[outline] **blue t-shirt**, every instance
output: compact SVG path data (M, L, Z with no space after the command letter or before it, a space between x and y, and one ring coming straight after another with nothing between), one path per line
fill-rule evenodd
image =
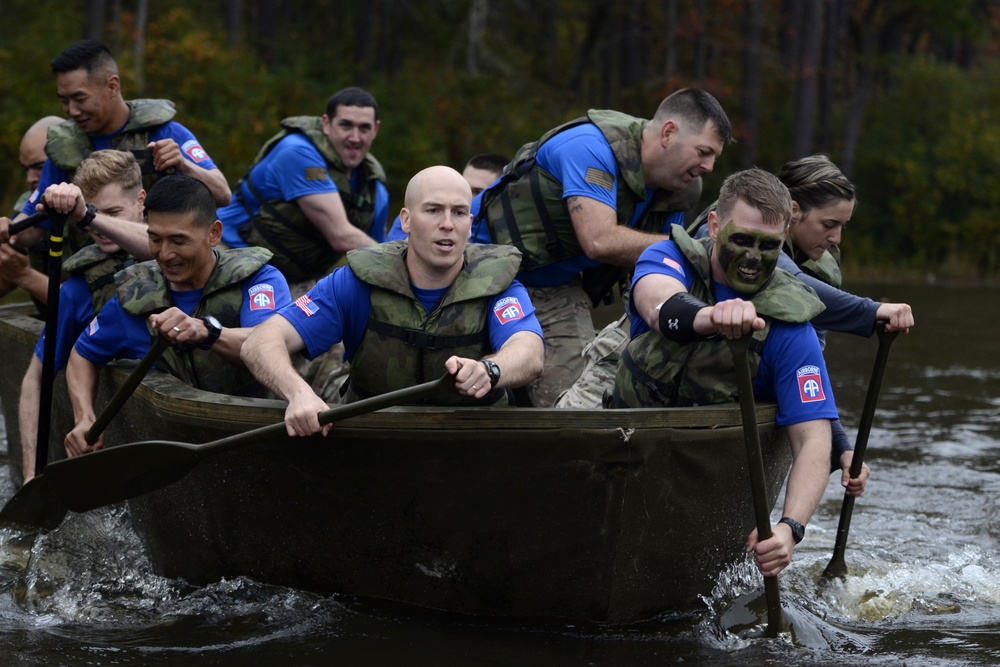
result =
M54 373L65 367L74 344L93 316L91 291L84 277L78 274L73 274L61 285L60 290L56 328L56 340ZM35 346L35 356L42 362L46 332L44 328Z
M150 133L150 142L165 139L172 139L176 141L185 159L202 168L209 170L218 168L196 138L186 127L174 121L171 121L153 129ZM50 160L46 160L40 178L39 184L20 212L30 215L35 213L35 206L38 202L39 194L44 192L49 185L70 181L68 172L58 167ZM110 148L112 140L121 133L121 129L111 135L101 136L88 135L96 151Z
M311 359L327 350L337 342L344 342L345 358L350 359L363 340L371 309L371 287L359 280L349 267L340 267L322 279L305 295L278 312L289 321L304 341L306 356ZM488 330L492 349L497 350L517 331L533 331L542 338L542 330L534 314L534 309L524 287L515 281L501 294L495 297L491 305L493 316L488 318ZM414 294L429 313L433 310L448 288L437 290L414 290Z
M292 201L304 196L328 193L333 194L338 193L338 189L328 172L326 160L306 136L298 132L294 132L281 139L266 156L250 170L250 175L254 188L266 200ZM260 204L251 192L244 179L237 185L245 203L240 202L235 195L229 205L218 209L217 214L223 225L223 241L231 247L246 247L246 242L240 237L239 229L251 221L251 214L247 212L244 203L249 206L255 216L260 209ZM369 234L379 243L383 238L388 214L388 190L379 181L376 185L375 218ZM360 170L355 169L351 180L351 189L358 189L364 185L360 180Z
M537 152L536 161L538 166L562 184L564 200L572 196L581 196L593 199L617 210L617 194L620 171L611 147L601 130L593 123L585 123L560 132L545 142ZM518 274L518 279L527 286L542 287L563 285L572 281L583 270L603 264L583 255ZM655 190L647 187L645 200L637 205L628 223L633 228L643 216ZM473 230L473 239L478 242L491 243L486 223L483 219ZM482 196L477 196L473 201L472 214L478 214ZM610 179L592 177L596 173L610 174ZM683 212L680 217L672 216L671 221L683 220Z
M838 415L821 347L815 331L810 323L795 324L772 320L769 333L765 341L757 374L754 380L755 399L778 402L777 425L784 426L819 419L837 419ZM644 277L651 274L662 274L677 279L690 291L695 279L695 272L674 241L662 241L652 245L643 252L637 263L631 289ZM747 297L713 280L712 288L716 302ZM651 329L629 302L632 315L631 334L633 338Z
M146 318L129 314L121 306L116 295L104 307L79 336L75 348L82 357L97 365L104 365L116 359L141 359L149 349L151 342ZM266 265L242 283L243 298L240 314L240 327L251 327L264 321L291 302L289 290L282 274L272 266ZM175 306L189 316L194 312L202 296L202 289L182 291L170 290L172 300Z

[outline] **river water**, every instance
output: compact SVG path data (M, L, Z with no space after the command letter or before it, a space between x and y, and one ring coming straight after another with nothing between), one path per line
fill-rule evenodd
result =
M854 284L855 292L913 303L918 327L895 341L867 454L874 472L866 495L856 503L847 553L848 577L831 585L817 584L832 552L843 494L834 477L791 566L780 577L783 611L793 630L775 639L759 638L762 582L747 562L722 575L714 595L689 617L654 619L635 628L599 629L565 625L542 627L484 621L266 586L247 579L226 580L200 589L153 575L123 507L72 516L57 530L40 537L0 529L0 665L176 665L197 661L199 665L355 665L734 665L878 665L939 666L1000 664L1000 499L1000 357L994 347L1000 324L1000 288ZM827 355L843 420L851 435L856 428L877 346L874 340L831 334ZM4 465L0 465L0 497L13 492Z

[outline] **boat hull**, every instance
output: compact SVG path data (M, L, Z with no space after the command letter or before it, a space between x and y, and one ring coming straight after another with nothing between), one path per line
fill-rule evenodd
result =
M699 596L710 594L720 572L741 555L754 521L739 410L737 405L669 410L576 411L548 409L398 408L337 423L328 438L278 438L207 459L178 483L128 502L132 521L157 572L201 584L240 574L265 582L323 593L386 599L465 614L526 619L631 623L665 612L684 612L701 607ZM152 372L107 431L108 445L154 439L205 442L281 420L282 402L224 397L191 389L168 375ZM764 405L757 412L771 506L791 463L784 431L774 426L774 406ZM110 369L104 373L99 403L106 401L124 373ZM10 408L13 380L4 376L0 394L9 427L16 418ZM0 321L0 341L13 346L12 317ZM57 392L57 413L67 411L64 393Z

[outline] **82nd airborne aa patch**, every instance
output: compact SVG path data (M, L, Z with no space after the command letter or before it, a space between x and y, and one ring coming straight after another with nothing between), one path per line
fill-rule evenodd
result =
M825 397L822 380L819 367L812 365L808 365L800 368L796 372L800 394L801 403L824 401Z

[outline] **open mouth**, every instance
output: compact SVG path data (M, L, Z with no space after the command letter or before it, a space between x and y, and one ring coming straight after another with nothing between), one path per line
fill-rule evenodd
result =
M445 239L446 240L440 240L435 242L436 246L444 250L451 250L455 245L454 241Z
M751 283L756 282L760 274L759 268L750 268L741 266L737 268L737 275L742 282Z

